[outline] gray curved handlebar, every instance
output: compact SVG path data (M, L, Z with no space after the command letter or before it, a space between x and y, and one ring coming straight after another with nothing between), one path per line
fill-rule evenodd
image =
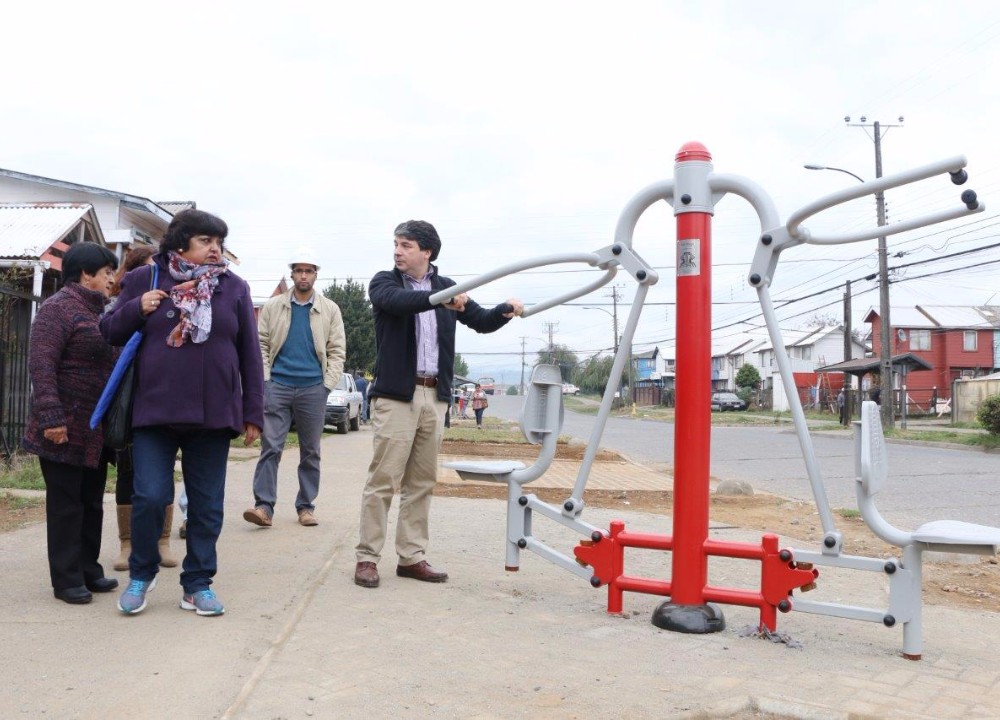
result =
M520 271L548 265L575 262L585 263L593 267L598 266L602 259L595 253L565 253L551 255L510 263L471 279L432 294L429 299L434 305L447 303L454 296L482 286L492 281ZM611 281L617 273L617 266L605 268L605 273L597 280L580 289L574 290L549 300L544 301L524 310L522 317L527 317L567 301L589 293Z
M790 215L786 225L788 234L797 240L811 244L840 244L872 239L898 233L974 213L984 211L985 205L980 202L973 208L962 207L933 213L907 221L838 236L816 236L801 226L804 221L822 211L843 203L938 175L958 171L965 167L967 163L965 156L956 156L917 168L866 182L831 194L807 205Z

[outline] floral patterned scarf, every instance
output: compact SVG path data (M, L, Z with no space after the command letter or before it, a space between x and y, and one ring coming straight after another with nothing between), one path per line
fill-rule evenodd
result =
M222 263L198 265L190 262L171 250L168 255L168 269L170 274L177 283L170 291L170 298L180 313L180 321L167 337L167 344L172 347L180 347L189 339L196 344L204 343L209 338L212 326L212 313L211 298L219 282L219 276L228 272L228 261L223 259Z

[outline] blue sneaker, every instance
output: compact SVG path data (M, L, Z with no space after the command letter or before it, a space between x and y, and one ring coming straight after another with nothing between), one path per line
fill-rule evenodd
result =
M147 607L146 594L154 589L156 584L155 576L151 581L144 581L136 579L131 579L126 589L119 598L118 605L118 609L125 614L138 614Z
M188 610L194 610L198 615L205 616L214 616L224 614L224 607L212 589L206 589L190 594L185 594L180 603L181 609Z

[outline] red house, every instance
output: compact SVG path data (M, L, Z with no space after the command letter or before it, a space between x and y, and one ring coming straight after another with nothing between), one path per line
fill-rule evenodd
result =
M906 376L907 391L914 396L928 397L935 387L940 398L951 397L951 384L955 379L976 377L1000 370L1000 306L968 306L918 305L914 307L891 308L890 321L891 355L912 353L931 364L932 370ZM874 354L879 357L881 350L881 319L876 309L871 309L864 320L871 325L871 335ZM898 374L894 376L894 388L901 388L902 380Z

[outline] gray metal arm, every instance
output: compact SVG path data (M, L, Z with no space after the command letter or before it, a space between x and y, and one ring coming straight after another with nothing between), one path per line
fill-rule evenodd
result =
M918 228L963 216L984 211L986 206L977 200L973 207L962 207L933 213L906 221L848 234L828 236L815 236L800 224L819 212L849 201L922 180L941 174L960 172L968 163L964 156L956 156L917 168L865 182L831 194L805 206L791 215L786 224L789 235L803 242L822 245L841 244L873 239Z

